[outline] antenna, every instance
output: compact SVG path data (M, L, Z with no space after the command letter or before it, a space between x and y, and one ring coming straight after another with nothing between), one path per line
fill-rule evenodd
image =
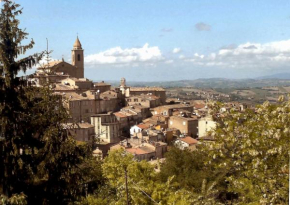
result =
M48 38L46 38L47 44L46 56L47 60L46 58L47 61L47 65L49 62L49 58L48 45Z

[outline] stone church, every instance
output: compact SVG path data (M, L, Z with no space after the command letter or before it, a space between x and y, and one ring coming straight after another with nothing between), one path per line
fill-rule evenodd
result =
M63 58L62 61L53 61L48 63L41 67L37 68L37 73L39 77L49 77L53 82L55 77L58 82L59 78L65 77L84 78L84 51L78 37L77 38L73 46L72 53L72 60L71 64L67 62L65 62Z

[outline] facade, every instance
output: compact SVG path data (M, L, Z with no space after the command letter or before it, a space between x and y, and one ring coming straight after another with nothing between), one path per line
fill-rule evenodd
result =
M160 87L131 87L129 93L130 91L130 96L134 95L149 94L156 96L160 98L161 104L166 104L166 94L165 89L164 89Z
M162 142L152 142L150 143L143 143L137 146L133 147L129 147L125 148L125 151L135 156L134 157L134 158L140 161L143 160L149 161L151 160L164 158L164 155L167 151L167 144Z
M126 81L125 78L122 78L120 82L120 89L123 95L125 95L125 97L129 97L131 96L145 94L145 95L150 94L159 97L160 99L161 104L166 104L166 94L165 89L164 89L160 87L129 87L126 85Z
M126 98L126 105L141 105L145 107L155 108L156 107L161 105L161 101L159 97L155 96L150 93L146 94L144 94L133 96L133 95Z
M64 79L60 81L62 85L70 86L72 88L78 90L88 90L93 88L93 84L92 81L91 81L86 78L78 78L71 77Z
M38 79L39 86L40 85L42 85L47 82L53 82L51 83L58 82L57 79L64 79L56 75L56 73L61 73L59 74L64 75L76 78L84 78L84 51L78 38L78 36L73 46L72 55L72 64L65 62L63 58L62 61L53 61L43 65L38 68L37 67L37 72L35 76L34 77Z
M78 37L77 38L73 46L72 53L72 65L76 67L77 68L75 72L76 75L74 76L70 75L73 77L80 78L84 78L84 51Z
M183 135L185 135L193 137L197 137L198 131L198 120L195 116L195 118L189 117L175 116L171 116L169 120L169 125L168 123L169 128L175 128L179 130Z
M181 137L177 139L174 143L176 147L179 147L177 148L184 150L184 149L195 150L196 148L196 144L197 146L198 142L197 140L192 138L188 136L186 137Z
M200 118L198 121L198 136L199 138L206 137L207 137L207 133L212 130L216 128L216 122L214 121L213 120L211 116L206 116L208 117Z
M153 115L157 115L172 116L174 111L182 110L185 111L185 110L191 112L192 114L193 110L193 106L188 104L174 104L170 105L165 105L154 108L152 112Z
M94 90L97 90L101 93L111 90L111 85L106 83L103 81L99 82L94 83Z
M100 139L101 142L112 143L116 143L120 141L119 128L119 123L116 118L112 113L107 113L109 114L99 114L91 116L91 123L94 127L96 136Z
M137 136L138 133L140 133L145 130L149 128L149 126L145 124L137 124L139 125L135 125L130 128L130 135L133 136Z
M137 123L141 123L143 119L144 119L150 115L150 112L148 107L139 106L135 105L137 106L129 106L122 108L119 112L115 112L114 114L119 122L120 124L120 131L124 137L130 137L130 128Z
M87 91L85 92L80 93L74 92L70 92L58 93L64 98L64 102L63 100L65 106L68 110L71 116L71 121L74 122L79 122L83 121L86 122L90 122L90 117L95 114L97 114L106 113L112 111L117 111L121 107L120 103L120 99L119 99L117 94L106 94L106 92L101 94L99 92L93 91Z
M94 126L88 123L75 123L77 124L69 123L65 123L67 124L63 124L64 129L68 130L70 134L74 137L75 140L80 141L87 142L91 142L94 140L95 134L94 130Z

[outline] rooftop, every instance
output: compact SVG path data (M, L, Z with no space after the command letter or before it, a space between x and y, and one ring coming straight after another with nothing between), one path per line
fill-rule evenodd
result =
M78 36L73 46L74 49L82 49L82 46L80 42Z
M189 117L175 116L171 116L170 119L183 120L189 121L198 120L198 117L197 116Z
M165 91L165 89L160 87L130 87L130 91Z
M125 118L128 116L126 115L122 112L115 112L114 114L116 117Z
M190 145L196 144L199 142L197 140L192 138L188 136L187 137L181 138L179 138L180 140Z
M85 100L91 100L95 99L95 96L88 91L87 92L79 94L75 92L73 92L63 93L63 97L67 98L70 101Z
M139 95L132 95L129 97L127 98L140 98L148 100L155 100L160 99L160 97L150 94L143 94Z
M103 81L101 82L95 82L94 85L97 86L111 86L111 85L106 83Z
M91 125L90 123L83 122L85 123L68 123L62 124L65 130L66 129L78 129L93 128L94 126L95 125Z
M151 125L145 124L138 124L137 126L142 129L148 129L150 126Z

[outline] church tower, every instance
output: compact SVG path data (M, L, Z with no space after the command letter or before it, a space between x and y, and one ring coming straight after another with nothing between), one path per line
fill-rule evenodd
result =
M77 67L76 73L76 77L79 78L84 78L84 50L83 50L80 42L78 36L73 46L72 55L72 65Z

